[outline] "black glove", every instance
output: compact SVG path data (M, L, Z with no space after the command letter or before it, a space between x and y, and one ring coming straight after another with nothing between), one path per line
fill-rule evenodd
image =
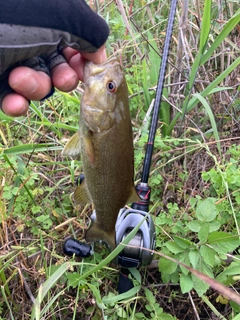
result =
M65 59L61 54L61 50L66 47L71 47L79 51L94 52L105 43L109 34L109 29L106 23L101 17L91 10L89 6L82 0L7 0L1 2L0 17L0 106L5 95L12 91L8 84L8 76L11 70L17 66L27 66L33 68L38 71L43 71L50 75L50 70L57 65L65 61Z

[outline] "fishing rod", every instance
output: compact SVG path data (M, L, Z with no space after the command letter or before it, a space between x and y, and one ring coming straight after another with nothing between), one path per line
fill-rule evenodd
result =
M125 247L119 255L118 261L121 268L119 279L118 289L119 293L124 293L133 287L133 283L129 278L130 268L135 268L141 266L146 266L150 264L153 258L153 251L155 248L156 237L154 224L150 214L148 214L150 201L151 189L148 184L155 137L158 124L159 111L160 109L165 76L173 28L177 2L177 0L172 0L169 13L167 29L159 74L153 111L148 140L143 166L143 170L140 183L136 186L136 190L141 200L132 204L131 209L126 210L122 209L119 214L116 224L116 244L118 245L144 217L147 217L140 227L137 233L129 243L131 247Z
M158 119L166 69L170 45L174 22L177 0L172 0L169 15L167 28L157 86L153 112L143 167L141 182L136 186L136 190L141 200L132 204L131 209L121 209L116 222L116 246L125 239L127 235L145 218L136 235L129 241L129 247L126 246L118 256L118 263L121 267L118 289L119 293L122 293L127 291L133 287L133 283L128 277L131 268L136 268L140 266L146 266L151 263L153 256L153 251L155 247L155 241L156 237L155 232L155 227L152 218L148 212L149 208L151 189L148 184L155 137L158 124ZM65 241L63 248L65 254L71 256L75 255L82 257L87 257L93 254L91 244L83 243L75 239L70 238ZM81 175L79 180L78 178L77 184L81 184L85 177Z

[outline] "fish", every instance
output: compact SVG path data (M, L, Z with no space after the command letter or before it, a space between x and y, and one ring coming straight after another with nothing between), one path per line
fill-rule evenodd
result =
M74 199L75 203L84 205L88 203L92 203L96 214L96 219L85 233L85 238L87 242L95 242L101 240L107 244L112 251L116 245L115 223L120 210L128 203L139 201L140 199L136 192L134 185L134 156L133 137L128 98L128 90L126 81L121 67L117 58L112 58L99 65L89 61L85 63L84 78L85 89L81 100L80 111L79 129L69 141L64 148L62 154L66 156L74 157L81 154L83 170L85 180L74 190Z

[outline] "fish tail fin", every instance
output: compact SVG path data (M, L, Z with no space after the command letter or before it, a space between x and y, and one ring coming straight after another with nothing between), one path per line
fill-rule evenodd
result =
M87 242L95 242L101 240L107 244L110 248L112 250L116 247L115 232L116 231L110 232L108 232L108 233L102 230L97 224L98 223L93 223L91 227L86 231L85 238Z

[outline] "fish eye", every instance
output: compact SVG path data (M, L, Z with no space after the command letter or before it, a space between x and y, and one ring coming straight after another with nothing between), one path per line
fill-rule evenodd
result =
M111 93L115 93L117 90L117 88L116 84L113 80L109 80L111 81L108 81L107 86L107 90Z

